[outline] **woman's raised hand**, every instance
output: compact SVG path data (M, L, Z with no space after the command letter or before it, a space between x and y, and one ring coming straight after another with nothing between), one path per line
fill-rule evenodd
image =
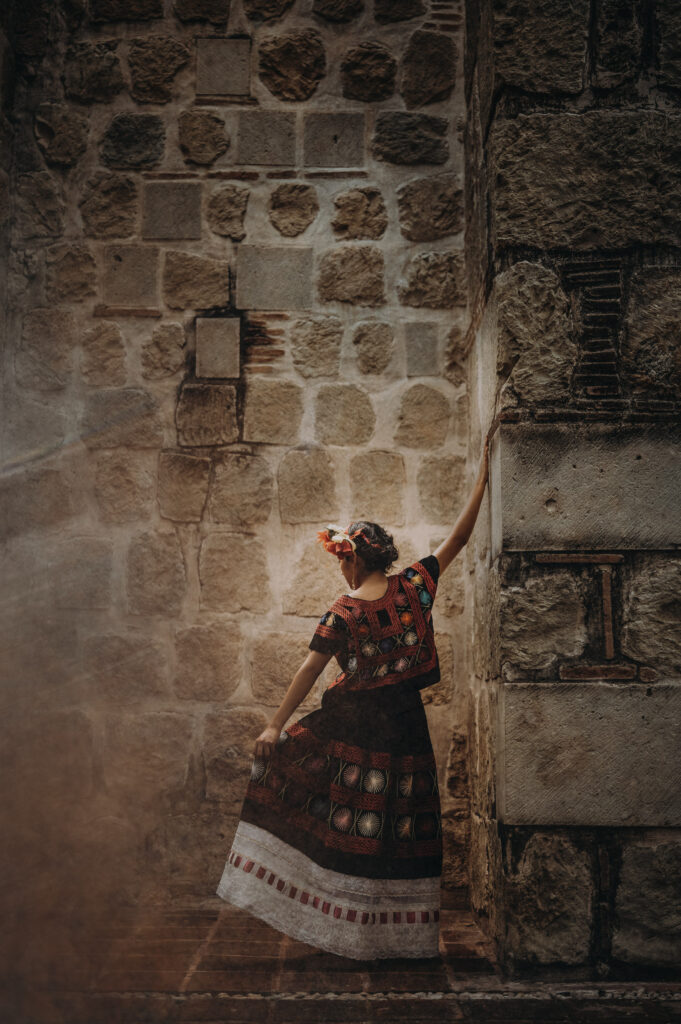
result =
M274 747L280 738L281 730L269 724L262 732L256 740L254 751L256 757L268 758L271 754Z
M485 483L488 479L489 471L489 434L485 438L483 451L481 457L478 474L478 480Z

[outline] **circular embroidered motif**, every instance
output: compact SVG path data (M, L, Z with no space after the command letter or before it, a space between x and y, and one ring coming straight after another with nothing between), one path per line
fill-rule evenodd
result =
M376 836L379 833L381 825L381 819L377 813L368 811L359 815L357 822L357 829L363 836L370 837Z
M366 792L373 793L379 793L384 790L387 782L387 777L385 772L380 769L372 768L367 771L364 777L363 784L363 788Z
M341 832L348 832L352 826L353 820L353 813L351 808L343 806L338 808L333 814L331 821L334 828Z

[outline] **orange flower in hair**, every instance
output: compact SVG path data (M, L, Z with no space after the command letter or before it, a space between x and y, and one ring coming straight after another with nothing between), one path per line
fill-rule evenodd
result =
M326 551L334 554L340 559L355 550L356 545L353 539L341 528L335 525L331 524L325 530L317 532L317 540L322 543Z

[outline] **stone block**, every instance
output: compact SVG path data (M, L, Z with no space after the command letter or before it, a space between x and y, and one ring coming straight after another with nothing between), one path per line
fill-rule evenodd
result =
M130 93L132 98L140 102L160 104L168 102L173 98L172 88L173 80L179 69L188 63L190 56L190 50L177 39L169 36L153 35L148 37L132 39L129 44L128 63L131 78Z
M158 303L158 257L159 251L157 247L131 244L105 246L103 255L102 298L106 304L135 307L142 306L156 307Z
M632 79L638 75L643 33L635 3L628 2L624 3L620 0L603 0L598 10L597 29L597 47L593 81L600 88L612 88Z
M14 358L16 379L19 386L40 391L55 391L65 387L71 375L73 362L73 353L77 345L75 318L71 312L50 307L38 307L28 311L23 318L21 336Z
M63 79L66 96L80 103L109 102L125 88L125 82L116 50L120 40L115 39L92 43L86 42L74 44L67 49L64 64Z
M153 695L168 695L167 664L164 644L145 632L131 632L124 634L100 634L87 637L83 644L83 663L88 697L94 702L103 698L111 705L121 706L137 702Z
M228 183L216 187L211 193L206 205L206 217L210 228L214 233L230 238L234 241L241 241L245 236L244 221L250 196L250 191L248 187Z
M260 42L258 54L258 67L260 79L274 96L283 101L304 101L313 95L324 75L326 68L326 58L322 38L314 28L306 28L301 31L284 33L266 37Z
M357 509L359 517L383 524L389 529L404 523L403 499L406 483L404 460L401 454L388 451L374 450L360 453L353 457L350 466L350 479L353 508Z
M120 451L103 451L97 454L94 460L94 493L100 517L104 522L123 523L150 518L156 491L156 453L125 449Z
M146 239L197 239L201 237L201 184L192 182L146 182L143 187L142 224L142 237Z
M80 427L80 436L87 448L112 448L123 446L134 448L154 448L162 444L163 430L157 398L142 388L111 388L85 395L83 414Z
M181 391L176 410L176 423L180 445L199 446L228 444L238 439L238 430L236 416L236 392L234 387L230 385L198 384L185 384Z
M282 611L285 615L308 616L318 619L337 597L340 591L346 589L346 583L341 574L338 562L335 558L331 559L321 546L314 540L305 545L300 552L290 549L283 552L283 563L284 577L288 584L282 598Z
M612 944L612 957L625 963L660 967L677 968L681 960L681 891L679 885L681 874L681 845L675 837L662 835L646 839L628 841L624 846L615 901L615 922Z
M291 166L295 164L295 114L281 111L240 111L238 115L238 163L271 166Z
M654 393L667 398L681 397L681 347L677 341L678 304L681 293L681 274L678 269L656 265L637 268L632 274L623 335L620 345L621 367L628 386L634 393Z
M142 376L148 379L161 379L174 375L185 365L187 347L184 329L181 323L162 323L154 327L151 338L143 343L141 353Z
M337 112L306 113L304 121L303 165L310 167L363 167L365 162L364 147L365 118L363 113Z
M301 635L290 632L267 633L258 637L251 648L250 681L254 699L259 703L272 707L278 707L293 677L309 653L310 636L306 633ZM304 711L312 708L317 704L313 688L299 707Z
M341 239L377 239L382 237L388 224L388 219L382 195L379 189L374 187L354 188L339 195L334 198L336 213L331 225L336 236Z
M379 321L366 321L359 324L355 330L352 341L356 351L358 365L361 373L366 374L379 374L389 367L394 354L394 333L390 324Z
M258 541L231 533L210 533L202 540L199 555L200 607L206 610L224 612L256 611L260 613L267 611L270 606L270 591L265 547Z
M372 148L375 159L401 165L425 164L443 164L448 160L449 148L446 136L448 125L447 118L401 111L380 111L377 116Z
M245 97L250 95L250 67L251 39L246 37L222 38L200 37L196 39L196 88L197 96L222 97Z
M206 714L204 725L204 742L202 754L206 775L205 791L207 800L218 801L223 813L239 815L251 768L255 740L267 724L267 718L262 712L251 709L231 708L229 710Z
M244 441L272 444L294 445L298 442L300 426L303 412L303 392L299 386L289 381L251 379L247 381L245 395L243 437Z
M291 327L291 351L294 368L304 377L334 377L338 375L343 329L342 321L338 317L317 315L298 319Z
M71 243L59 243L47 249L45 254L46 268L46 294L48 301L57 304L62 302L82 301L96 293L96 266L93 254L87 246Z
M305 231L315 219L319 211L319 202L314 187L306 184L285 182L276 187L271 194L268 203L268 213L270 221L278 232L286 237L295 237Z
M135 615L159 615L173 617L180 614L184 601L186 585L186 573L181 543L177 533L152 530L134 535L129 542L126 564L126 587L128 613Z
M267 522L272 507L274 490L273 476L266 460L259 455L239 454L225 454L215 461L208 506L209 517L213 522L224 523L239 531Z
M102 387L118 385L124 385L126 380L125 345L118 323L102 320L84 332L82 339L81 374L86 383L92 386Z
M88 179L79 202L79 206L84 226L84 232L87 236L101 238L119 238L131 236L135 230L137 215L138 187L133 177L120 173L101 171L96 173Z
M173 309L204 309L227 306L230 301L230 268L228 262L181 251L167 250L165 256L163 271L163 292L166 303Z
M678 45L679 33L681 26L681 14L678 7L673 0L662 0L656 6L655 14L656 30L659 35L658 68L658 82L665 87L679 88L681 81L681 56Z
M58 543L51 551L45 567L47 575L53 577L55 606L59 608L84 609L105 609L110 608L113 559L112 541L89 537L72 537Z
M116 169L148 169L160 163L165 151L165 128L162 118L156 114L120 113L112 119L100 141L100 153L102 162L107 166Z
M463 231L463 191L459 184L460 178L458 174L450 173L443 173L406 182L397 189L398 208L401 232L403 236L412 241L430 241Z
M64 104L42 103L37 108L34 115L34 129L37 142L48 164L63 167L70 167L76 164L86 151L89 127L87 119Z
M228 317L224 318L196 318L196 376L208 378L238 378L240 373L240 332L241 322L239 317Z
M678 481L681 475L681 436L677 427L636 426L632 424L515 424L502 422L491 443L490 472L490 493L492 520L492 558L502 550L575 550L677 549L681 535L681 505L678 499ZM655 494L655 515L650 515L650 495Z
M428 456L420 460L417 473L417 484L423 519L427 522L447 525L453 522L454 510L461 499L465 477L466 459L462 456L448 456Z
M405 267L403 279L398 283L397 290L400 303L407 306L437 309L448 309L458 306L465 306L467 295L466 271L463 251L419 253L411 258Z
M16 185L16 208L15 212L17 236L22 239L41 238L55 238L63 234L64 226L65 205L62 188L49 172L45 171L19 174Z
M275 246L268 247L242 244L238 249L237 263L236 305L239 309L264 310L284 310L309 309L312 304L313 251L311 247Z
M440 371L438 325L434 323L412 321L405 323L405 334L407 369L407 376L428 376L439 375Z
M286 453L279 464L278 475L278 492L280 512L282 520L289 523L331 521L337 514L338 509L335 486L335 466L332 457L322 447L308 447L293 449Z
M210 110L195 110L183 111L178 118L178 142L186 164L209 165L229 148L230 140L225 129L225 121L218 115Z
M534 92L557 92L579 93L584 86L589 32L589 0L576 0L568 4L557 4L552 0L544 0L516 3L511 0L494 0L494 70L499 82Z
M622 567L622 626L620 646L625 655L655 669L659 673L675 679L681 677L681 631L679 627L681 607L681 559L664 555L636 559Z
M175 695L181 699L220 702L228 700L238 687L242 676L240 660L241 637L233 622L215 622L207 624L199 624L176 630L174 636L176 659L176 668L173 686Z
M442 444L446 437L451 417L450 403L443 392L424 384L414 384L402 395L394 441L399 445L414 448L425 448L436 447Z
M326 302L338 301L365 306L377 306L385 303L384 283L384 258L382 250L375 246L367 245L357 245L332 250L323 254L320 260L318 283L318 291L321 301Z
M179 522L200 522L207 497L211 466L210 458L184 452L163 451L159 453L158 470L158 501L160 513L163 518Z
M349 384L330 384L321 386L317 393L315 407L315 429L317 438L323 443L338 446L359 445L369 440L374 431L376 419L369 394L360 386Z
M342 91L344 98L366 102L375 102L389 98L394 94L397 63L390 51L377 42L365 41L345 52L341 62Z
M411 34L403 55L401 71L400 92L408 109L445 100L451 95L456 79L457 48L454 40L440 31L431 31L420 29Z
M126 799L140 812L150 814L164 794L169 794L183 788L185 784L193 729L193 720L190 715L166 711L142 711L130 709L126 714L108 714L104 724L104 740L101 754L106 790L121 799Z
M506 825L541 825L635 827L678 827L681 823L681 803L676 752L681 724L681 684L651 685L597 682L579 683L515 683L504 684L500 705L500 744L497 765L498 816Z

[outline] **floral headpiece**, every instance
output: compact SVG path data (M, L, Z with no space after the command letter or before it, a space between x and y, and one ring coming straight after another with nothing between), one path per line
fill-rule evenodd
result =
M371 546L378 546L367 537L362 528L356 530L350 535L349 528L345 530L331 523L325 530L317 532L317 540L322 543L325 549L341 559L346 555L356 550L355 537L360 536Z

